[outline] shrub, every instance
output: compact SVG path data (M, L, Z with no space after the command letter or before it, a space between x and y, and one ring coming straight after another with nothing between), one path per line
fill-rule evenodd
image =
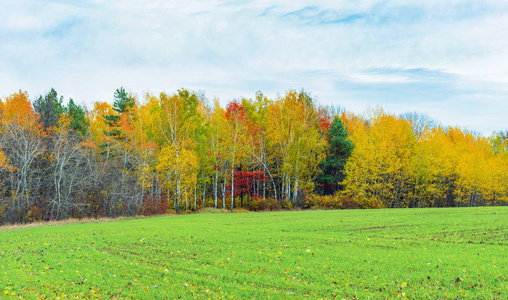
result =
M249 204L249 209L255 211L270 210L270 211L274 210L278 210L281 209L281 205L275 199L269 198L270 199L262 198L255 198L257 199L252 199L252 200Z
M322 196L314 194L307 195L305 205L303 208L322 209L349 209L372 208L379 208L383 206L373 199L362 199L358 200L335 193L334 195L330 195Z
M143 200L143 204L141 212L142 215L146 216L158 214L165 214L167 211L169 207L168 206L168 201L166 196L160 197L145 196Z
M284 209L289 209L289 210L293 208L293 205L291 201L286 199L286 200L283 201L283 205L282 205Z

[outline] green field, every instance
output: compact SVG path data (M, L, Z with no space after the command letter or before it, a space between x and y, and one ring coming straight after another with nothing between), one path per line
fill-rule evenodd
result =
M137 219L103 223L81 223L23 228L0 232L0 299L5 298L128 298L164 299L169 298L309 298L381 299L385 298L432 299L508 299L508 207L474 208L353 210L245 213L241 214L199 214Z

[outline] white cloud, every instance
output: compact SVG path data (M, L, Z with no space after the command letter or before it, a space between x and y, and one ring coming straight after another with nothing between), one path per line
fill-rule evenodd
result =
M252 97L257 89L272 97L290 88L309 90L323 104L340 104L358 112L379 105L398 113L402 110L432 110L432 115L445 123L487 131L507 129L508 122L494 105L505 108L508 97L508 40L504 38L508 32L508 4L503 1L486 0L481 2L472 0L411 2L399 0L327 1L233 1L153 1L141 0L119 1L52 1L6 0L0 4L0 35L0 96L6 96L20 88L28 90L34 96L55 87L60 94L89 103L98 100L110 100L115 89L122 85L139 94L146 90L158 93L163 90L172 92L181 87L205 91L209 97L220 97L223 101L242 96Z

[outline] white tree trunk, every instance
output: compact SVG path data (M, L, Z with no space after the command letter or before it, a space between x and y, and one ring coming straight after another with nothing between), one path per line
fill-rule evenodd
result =
M214 188L215 208L217 208L218 198L218 173L217 166L216 164L215 177Z
M295 204L297 198L298 190L298 186L299 180L298 182L298 177L296 177L295 180L294 190L293 195L293 199L292 203Z

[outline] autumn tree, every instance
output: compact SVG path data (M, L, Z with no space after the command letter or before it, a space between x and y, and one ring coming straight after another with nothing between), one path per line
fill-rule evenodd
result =
M174 203L177 213L180 213L180 208L182 199L187 199L193 195L194 185L196 182L197 160L196 153L196 138L197 130L201 121L201 117L197 112L199 101L195 94L181 88L176 95L169 96L165 93L161 93L157 103L152 109L155 119L154 125L156 128L157 135L156 140L161 150L159 154L159 165L156 167L163 181L163 186L172 191L174 195Z
M212 113L212 110L208 103L207 99L202 95L198 95L199 105L198 103L197 112L199 115L199 122L196 132L196 145L197 143L196 152L198 160L199 171L198 169L197 184L195 185L194 200L194 210L197 210L197 206L198 188L201 192L201 196L200 194L203 209L205 206L207 192L213 184L213 178L215 174L214 166L215 158L213 154L213 146L210 142L213 134L213 127L210 121L210 117Z
M30 102L27 92L19 92L6 98L2 105L0 120L0 134L2 151L7 158L11 166L18 171L8 174L7 178L8 184L8 188L3 191L4 196L0 201L8 207L3 219L4 222L23 222L32 207L37 201L38 185L41 181L42 172L36 166L41 157L44 152L44 144L42 139L45 134L39 121L39 116L34 110Z
M229 163L227 153L227 149L228 145L227 141L229 134L227 131L226 111L220 106L219 101L215 99L212 111L207 116L207 121L210 125L210 132L208 141L213 167L213 183L214 205L216 209L218 207L219 189L221 192L222 204L222 208L226 208L226 188L228 179L227 171L229 167Z
M101 150L103 170L103 179L107 182L106 186L107 200L106 204L104 205L108 215L113 216L120 215L125 209L130 214L136 214L142 198L138 190L137 179L135 175L136 169L134 154L133 150L126 139L126 132L133 126L132 123L135 122L135 115L133 111L136 104L136 99L134 95L127 93L123 87L115 91L113 106L106 104L101 104L95 107L101 110L105 113L97 117L98 119L92 123L96 128L100 128L104 131L101 133L96 130L92 130L92 139L100 140L102 142L98 146ZM101 118L103 124L99 123Z
M404 207L408 205L407 193L408 187L407 183L410 175L410 159L414 153L415 137L410 125L407 121L385 113L382 109L378 109L370 112L370 116L363 120L359 120L354 133L351 137L355 146L351 156L346 165L346 177L343 183L346 187L343 194L354 199L363 207Z
M291 203L295 204L298 193L301 189L313 190L313 180L319 164L325 157L326 138L321 133L321 127L316 108L310 97L305 92L288 91L285 96L274 101L267 113L267 128L266 135L274 172L279 179L280 195L289 202L292 197Z
M245 107L236 101L232 101L227 106L225 115L227 122L227 129L229 132L228 147L230 159L231 200L231 205L230 207L232 213L233 211L235 194L234 173L239 160L246 154L248 145L246 141L247 137L248 123Z
M122 86L121 88L116 90L114 94L114 99L113 108L112 108L115 113L106 115L103 116L105 120L106 124L108 124L111 129L107 134L111 136L119 136L122 132L118 129L120 118L124 114L131 108L135 105L135 98L128 94Z
M255 100L247 99L242 99L242 104L246 109L249 120L249 133L248 140L251 145L250 150L251 148L252 166L253 170L263 172L263 176L259 177L260 179L253 178L258 181L257 183L256 192L264 198L268 196L267 190L272 186L273 195L277 200L277 190L274 177L270 169L270 165L266 134L268 125L269 127L271 125L267 123L267 114L273 102L265 96L259 91L256 94ZM265 179L269 177L270 181Z

